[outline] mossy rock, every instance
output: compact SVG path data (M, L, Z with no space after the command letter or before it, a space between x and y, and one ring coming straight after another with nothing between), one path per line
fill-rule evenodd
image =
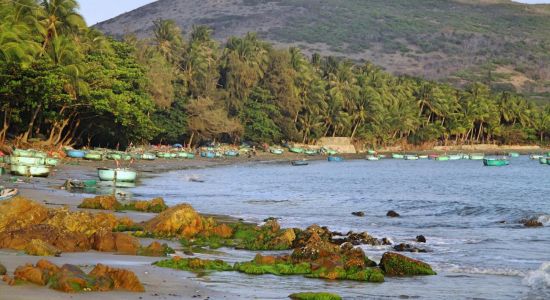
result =
M233 271L233 267L222 260L205 260L198 258L185 258L175 257L171 259L154 262L153 265L161 267L176 269L181 270L194 272L211 271Z
M389 252L385 252L380 262L380 268L384 271L387 276L404 276L427 275L436 275L437 273L433 271L430 265L421 261L413 259L397 253Z
M311 278L317 278L333 280L348 280L369 282L378 283L384 282L384 275L379 268L372 268L358 269L354 268L347 270L340 267L335 267L337 268L329 269L321 268L314 271L310 274L306 275L306 277Z
M297 300L340 300L343 298L342 297L336 294L324 292L302 292L300 293L294 293L290 295L289 296L290 299Z
M311 265L308 263L302 263L298 264L286 263L264 264L259 264L253 261L251 262L235 263L233 268L237 271L244 273L253 275L257 275L270 274L279 276L286 275L305 275L311 273Z

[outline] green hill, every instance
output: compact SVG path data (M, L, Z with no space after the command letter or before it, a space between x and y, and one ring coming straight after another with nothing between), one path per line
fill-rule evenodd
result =
M326 55L345 56L357 60L369 60L396 74L406 74L450 82L459 86L474 80L481 81L491 85L494 89L519 91L534 99L550 99L550 5L526 5L503 0L282 0L240 0L230 1L208 0L195 1L187 0L161 0L96 25L99 29L108 34L120 36L126 33L136 33L140 36L149 35L153 20L160 18L174 20L187 31L194 24L205 24L214 28L216 38L223 40L232 35L242 35L249 31L256 31L263 38L282 46L297 45L308 53L317 52Z

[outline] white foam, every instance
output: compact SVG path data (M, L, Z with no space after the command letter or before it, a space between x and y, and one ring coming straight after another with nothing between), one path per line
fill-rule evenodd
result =
M458 266L454 266L449 269L449 271L454 273L477 274L491 275L512 276L525 276L525 273L519 270L508 268L486 268L470 267Z
M538 217L538 221L542 223L545 226L550 226L550 215L542 215Z
M550 262L543 262L538 270L530 271L527 273L522 281L522 283L536 290L543 290L550 289Z

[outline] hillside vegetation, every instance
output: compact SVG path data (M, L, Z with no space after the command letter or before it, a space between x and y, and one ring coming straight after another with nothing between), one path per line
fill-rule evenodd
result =
M298 46L306 53L318 52L324 55L346 56L355 60L368 60L395 74L406 74L445 81L461 86L474 81L480 81L498 90L518 91L540 101L550 98L550 5L525 5L503 0L310 0L240 0L230 1L208 0L161 0L100 24L96 27L108 34L120 36L126 33L136 33L142 37L150 35L154 19L174 19L187 32L193 24L204 24L214 29L214 37L221 41L233 35L239 36L251 31L257 32L259 36L281 46Z

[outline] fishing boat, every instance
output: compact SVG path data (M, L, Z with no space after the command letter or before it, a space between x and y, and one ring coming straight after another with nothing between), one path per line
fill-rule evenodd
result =
M290 152L299 154L304 153L304 149L303 148L295 147L291 147L289 150Z
M188 153L186 158L189 159L194 159L195 158L195 154L191 153Z
M485 155L481 153L473 153L469 155L469 159L472 160L483 160L485 157Z
M325 153L329 155L334 155L338 154L338 151L330 149L325 149Z
M450 157L446 155L438 155L440 156L436 156L434 159L434 160L439 161L449 161L450 159Z
M84 157L86 153L85 151L81 150L69 149L71 150L67 150L67 156L73 158L84 158Z
M345 160L341 157L337 156L329 156L328 159L329 162L341 162Z
M153 153L144 153L141 155L141 159L144 160L154 160L156 159L156 155Z
M115 176L117 182L135 182L137 177L137 173L135 170L126 168L119 168L115 169L109 168L98 168L98 176L101 181L115 181Z
M451 154L453 155L448 155L450 161L451 160L461 160L463 158L462 154Z
M393 153L392 156L393 159L403 159L404 157L404 155L395 153Z
M281 155L285 152L284 151L283 149L275 148L271 148L270 151L273 154L277 155Z
M214 152L210 151L204 151L200 153L200 156L204 158L215 158L216 156L216 154Z
M20 176L44 177L48 177L52 169L48 166L38 165L33 166L23 165L12 164L10 167L10 170L13 175Z
M45 159L43 158L32 157L12 156L10 162L11 160L11 164L27 166L33 166L42 165L45 163Z
M487 158L483 159L484 166L505 166L509 165L509 160L504 158Z
M540 157L539 159L539 163L542 164L547 164L548 160L548 157Z
M177 152L176 153L176 157L179 158L187 158L188 153L183 151L179 151Z
M537 154L531 154L530 157L531 160L537 160L541 158L542 156L543 158L543 155Z
M430 157L427 155L418 155L418 158L421 159L427 159Z
M7 200L18 195L19 193L18 189L13 188L2 188L0 191L0 201L3 200Z
M57 166L58 162L59 164L59 159L57 158L53 158L49 157L45 159L45 165L50 166Z
M367 150L367 154L371 155L375 155L376 153L376 151L372 149L368 149L370 150Z
M101 161L103 157L102 153L101 152L91 151L89 152L88 152L84 155L84 159L88 160L97 161Z
M366 158L366 160L371 161L376 161L380 160L380 157L379 157L375 155L367 155Z
M319 153L315 150L309 149L305 149L307 150L304 150L304 154L312 156L315 155L316 155Z
M67 190L76 189L80 189L93 188L97 186L97 180L79 180L67 179L63 185L63 187Z
M228 157L234 157L239 156L239 152L234 150L228 150L224 152L224 155Z
M33 152L32 150L16 149L13 152L13 156L19 156L28 157L32 157Z
M121 160L122 158L122 154L120 153L114 152L110 152L112 153L108 153L106 157L108 158L106 159L115 160Z
M510 152L508 155L509 157L516 158L520 156L521 155L517 152Z
M434 160L438 157L440 156L437 154L429 154L428 157L428 159L433 160Z
M290 163L294 166L307 166L309 164L308 161L304 160L295 160L297 161L293 161Z
M378 154L377 156L381 159L383 159L387 157L385 154Z
M416 155L404 155L403 159L404 158L406 160L417 160L420 158Z

